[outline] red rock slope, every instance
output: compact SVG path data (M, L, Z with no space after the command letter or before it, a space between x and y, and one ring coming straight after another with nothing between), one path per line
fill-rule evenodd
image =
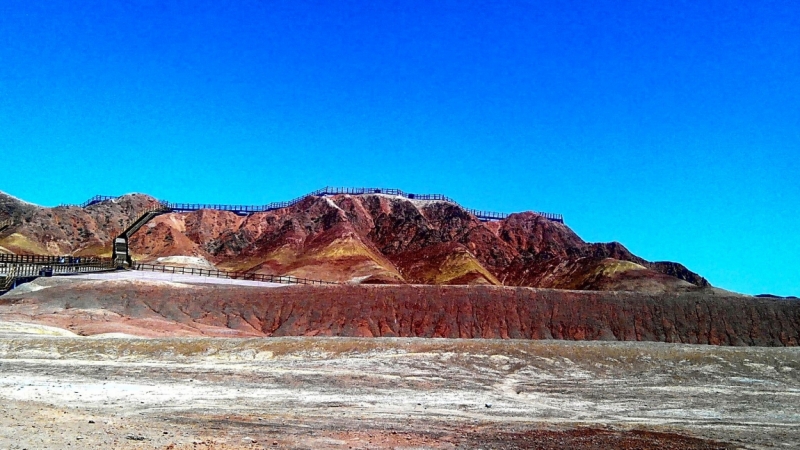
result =
M634 255L620 244L588 244L566 226L532 213L514 214L502 221L482 222L456 204L439 201L421 201L386 195L374 194L307 198L289 208L242 217L230 212L205 210L188 213L172 213L159 216L133 236L131 250L140 261L151 261L166 255L203 256L221 269L296 276L342 282L383 283L508 285L587 290L629 290L651 293L693 290L708 286L706 280L677 263L650 263ZM0 218L14 216L16 225L0 233L0 251L41 254L109 255L112 238L139 213L156 202L148 196L133 195L83 208L32 208L0 194Z

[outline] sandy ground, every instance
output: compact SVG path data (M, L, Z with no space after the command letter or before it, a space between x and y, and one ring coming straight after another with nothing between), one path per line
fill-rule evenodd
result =
M740 448L800 448L800 348L739 348L648 343L489 340L312 338L225 339L203 338L142 339L53 336L54 330L6 323L0 344L0 449L80 448L293 448L312 449L349 448L456 449L657 448L661 449Z

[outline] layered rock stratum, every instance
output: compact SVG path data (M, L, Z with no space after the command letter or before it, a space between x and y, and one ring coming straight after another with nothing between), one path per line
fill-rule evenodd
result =
M514 214L503 220L483 222L457 204L444 201L426 201L381 194L308 197L289 208L243 216L227 211L207 210L159 215L131 238L131 250L138 261L159 263L170 257L201 257L223 270L270 275L285 275L339 282L378 284L494 285L580 290L634 291L643 293L686 292L709 288L706 279L675 262L649 262L635 255L619 243L587 243L566 225L530 212ZM147 209L159 203L154 198L138 193L84 207L68 206L51 208L37 207L0 193L0 220L11 218L14 224L0 232L0 252L49 255L110 256L112 239Z
M39 279L28 288L14 291L0 298L0 321L34 323L66 329L78 334L91 335L120 332L140 336L223 336L228 337L303 336L466 338L638 341L743 346L797 346L800 341L800 302L788 300L756 298L713 290L654 294L623 292L594 292L484 286L424 286L402 285L385 286L351 285L256 287L187 284L161 281L62 279Z

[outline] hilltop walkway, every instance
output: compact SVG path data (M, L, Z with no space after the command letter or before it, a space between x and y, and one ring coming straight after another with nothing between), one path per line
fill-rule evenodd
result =
M275 202L264 205L203 204L199 203L184 203L164 201L159 201L163 208L177 212L187 212L205 209L228 211L241 215L247 215L255 213L272 211L292 206L298 203L309 196L320 197L345 194L350 195L361 195L378 194L398 196L413 200L442 201L454 204L462 208L482 221L502 220L509 217L510 213L504 213L480 210L464 207L453 199L441 194L422 194L408 193L399 189L385 188L362 188L326 187L288 201ZM65 206L78 206L84 208L106 201L119 199L119 196L108 196L98 195L79 205L61 205ZM564 223L563 215L555 213L532 211L536 214L555 222Z

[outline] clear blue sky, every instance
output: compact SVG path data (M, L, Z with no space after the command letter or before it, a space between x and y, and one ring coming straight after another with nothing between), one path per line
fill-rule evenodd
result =
M96 193L114 195L137 191L174 201L260 204L294 197L326 185L393 187L419 193L444 193L470 207L507 212L531 209L564 213L568 225L589 241L619 241L648 260L676 260L707 277L715 285L740 292L800 295L800 6L797 1L639 1L421 2L119 1L40 2L3 0L0 11L0 190L42 205L82 201Z

